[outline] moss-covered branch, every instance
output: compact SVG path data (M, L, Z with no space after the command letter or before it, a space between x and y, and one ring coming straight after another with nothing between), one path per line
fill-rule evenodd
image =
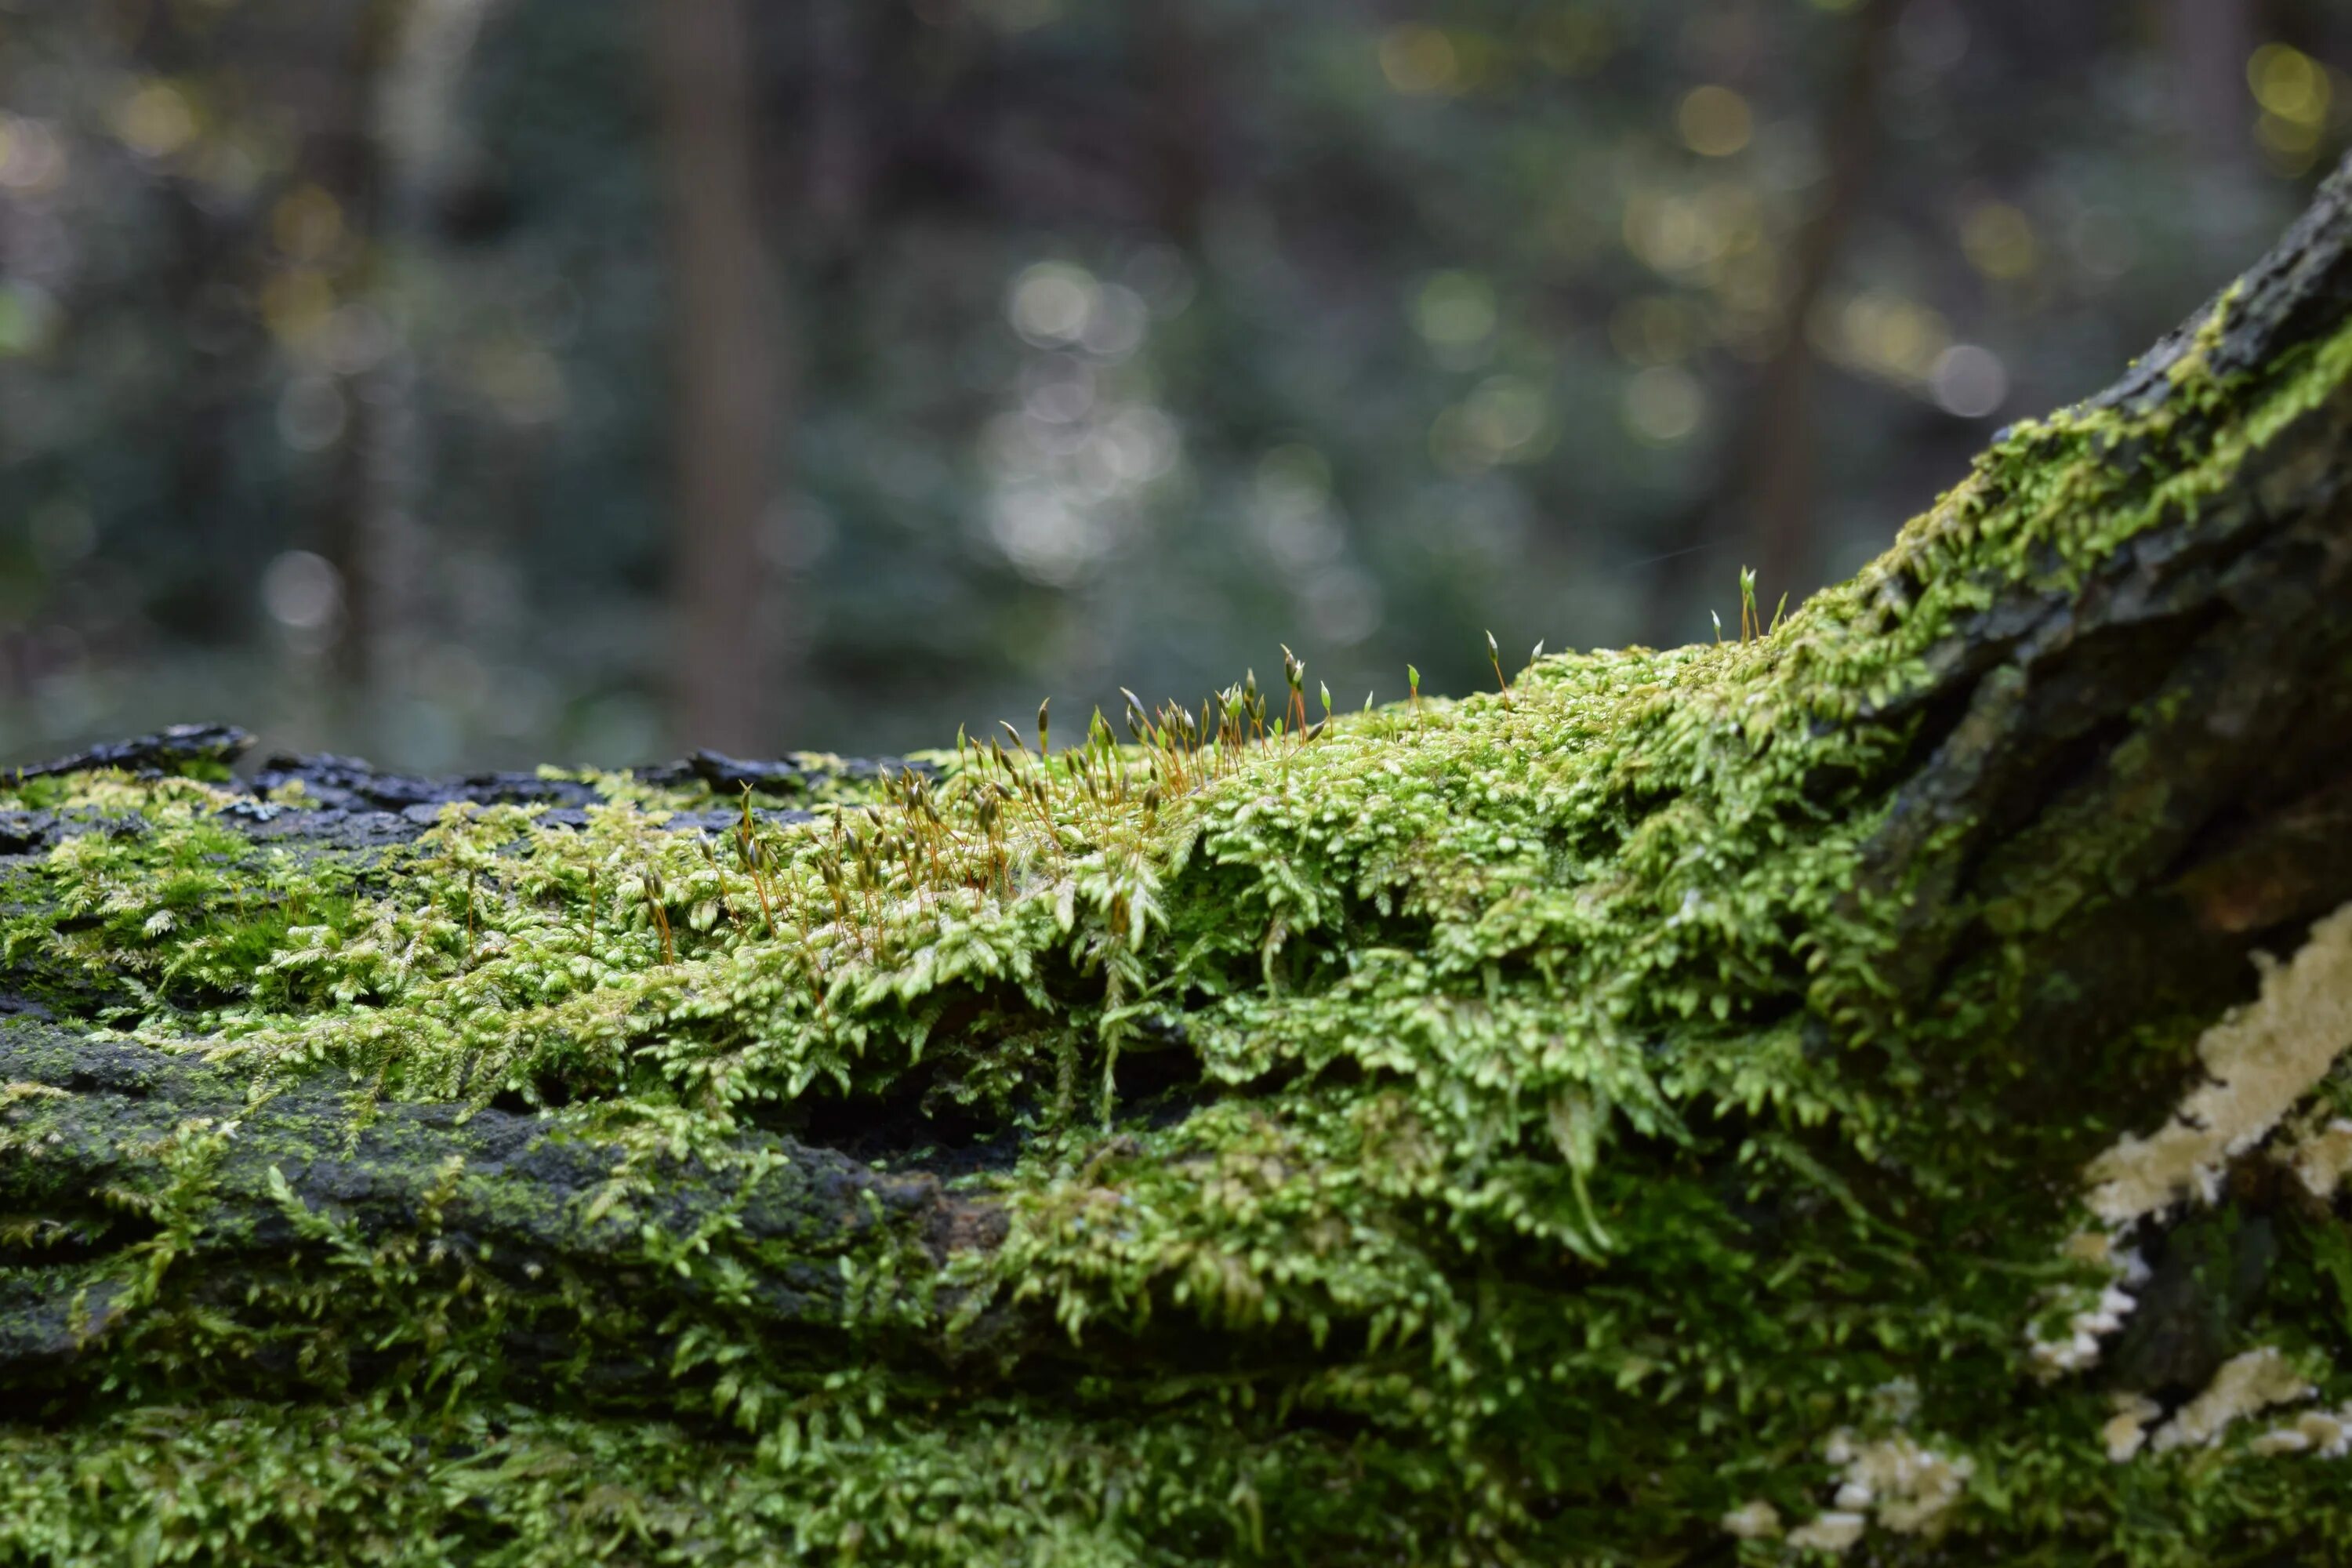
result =
M0 1079L11 1105L0 1152L0 1204L43 1228L16 1237L24 1257L10 1277L16 1309L0 1314L0 1378L27 1394L119 1330L147 1342L128 1365L159 1373L196 1350L246 1363L252 1377L336 1388L384 1378L404 1360L445 1356L459 1320L477 1321L480 1352L500 1359L512 1390L563 1374L591 1377L607 1397L676 1375L698 1333L755 1334L819 1363L842 1353L846 1322L898 1315L916 1336L932 1321L932 1273L952 1250L1001 1238L1002 1216L986 1202L948 1196L934 1177L880 1173L841 1155L747 1128L723 1137L688 1119L604 1104L530 1115L413 1102L357 1106L349 1091L307 1082L256 1098L234 1073L136 1045L93 1041L30 1019L0 1024ZM455 1287L436 1318L417 1311L436 1282ZM145 1333L168 1297L179 1319L160 1340Z
M1489 695L1329 717L1304 668L1048 743L1040 730L883 766L821 758L433 784L323 758L228 780L220 751L147 745L17 777L0 809L0 956L22 1008L0 1035L0 1384L29 1414L1 1437L0 1553L99 1562L130 1549L313 1561L748 1560L823 1551L891 1562L1776 1562L1862 1547L1874 1562L2322 1560L2351 1551L2352 1245L2332 1203L2352 1150L2352 1080L2305 1070L2333 1058L2352 835L2352 188L2340 174L2277 250L2099 399L2013 429L1859 577L1735 642L1542 659ZM2205 1137L2160 1134L2177 1105L2292 1106ZM2085 1201L2091 1169L2127 1172L2137 1205ZM2260 987L2251 954L2303 952Z

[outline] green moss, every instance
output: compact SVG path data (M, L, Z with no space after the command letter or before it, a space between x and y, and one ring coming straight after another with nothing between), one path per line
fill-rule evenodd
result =
M440 1204L531 1201L456 1168L404 1244L357 1243L285 1191L305 1261L237 1301L212 1300L173 1261L223 1175L220 1126L193 1126L122 1178L146 1238L76 1264L103 1313L60 1425L0 1430L0 1560L753 1561L788 1548L897 1562L1719 1561L1727 1510L1761 1498L1794 1524L1830 1508L1833 1433L1909 1433L1974 1463L1943 1541L1872 1530L1873 1561L2193 1563L2267 1544L2347 1550L2346 1468L2224 1447L2118 1468L2100 1451L2101 1392L2034 1378L2026 1325L2097 1272L2054 1261L2083 1215L2060 1197L2103 1126L2017 1127L2000 1100L2030 940L2131 847L2130 823L2068 838L2085 864L2041 868L1925 1016L1906 1010L1883 973L1922 920L1963 920L1864 875L1926 721L1916 705L1970 617L2018 583L2064 594L2139 534L2221 491L2280 429L2347 384L2352 331L2231 382L2192 349L2155 411L2089 406L2018 428L1874 565L1751 641L1543 659L1499 693L1304 724L1234 691L1205 721L1156 715L1139 745L937 753L938 782L826 774L797 799L816 819L719 836L666 830L668 813L732 803L604 774L583 828L550 826L536 807L451 807L417 840L359 856L262 846L219 820L226 786L93 774L0 791L0 805L138 821L64 839L5 893L0 952L87 1020L236 1072L255 1100L329 1082L368 1105L413 1100L554 1107L550 1134L757 1192L736 1134L832 1104L912 1101L1016 1147L1012 1167L967 1183L1011 1216L1006 1240L934 1260L887 1227L846 1252L723 1224L675 1234L614 1177L614 1263L709 1282L720 1304L598 1322L566 1281L502 1289L436 1230ZM2339 1400L2342 1311L2292 1310L2344 1276L2324 1239L2288 1260L2288 1285L2230 1332L2307 1354ZM669 1363L618 1395L580 1367L515 1405L504 1348L523 1330L602 1348L659 1342ZM722 1308L748 1271L804 1265L845 1281L830 1338L758 1332ZM2198 1019L2158 1020L2126 1048L2180 1065ZM1048 1310L1062 1342L986 1342L982 1324ZM0 1155L36 1163L47 1101L26 1098Z

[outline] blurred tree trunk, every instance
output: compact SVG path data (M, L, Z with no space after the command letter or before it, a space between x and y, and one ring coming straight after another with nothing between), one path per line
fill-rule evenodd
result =
M410 7L410 0L364 0L352 8L342 79L314 132L309 174L339 204L345 258L335 270L333 288L338 303L362 302L379 284L384 210L384 152L375 110ZM344 711L364 711L378 671L373 655L379 633L370 535L372 500L381 459L379 406L362 395L356 377L338 377L335 392L342 397L346 421L332 453L332 474L320 506L320 552L337 567L342 588L342 624L332 653L333 673Z
M868 92L864 10L858 0L813 0L803 15L804 43L814 80L808 104L803 206L812 238L827 266L848 260L863 226L871 183L871 143L863 106Z
M1719 545L1738 543L1744 564L1757 568L1759 595L1768 612L1784 592L1795 605L1816 585L1818 538L1814 404L1815 356L1808 332L1863 201L1880 141L1877 99L1883 63L1902 0L1864 0L1851 21L1849 50L1818 130L1829 167L1792 247L1769 353L1742 399L1744 416L1727 444L1716 486L1662 530L1661 571L1650 594L1649 638L1667 647L1696 633L1677 618L1698 576L1720 571L1727 590L1732 567L1722 562Z
M1735 488L1728 502L1746 513L1747 554L1757 569L1759 593L1767 608L1785 592L1793 605L1816 587L1819 549L1814 356L1808 331L1865 193L1880 140L1877 98L1884 58L1901 0L1865 0L1854 17L1850 56L1821 130L1829 170L1818 205L1797 240L1776 344L1762 369L1740 451L1735 456Z
M671 589L677 635L665 662L672 681L672 731L684 745L740 751L755 748L780 714L763 698L792 684L772 668L768 622L778 611L766 578L761 536L775 488L782 392L777 331L754 200L752 67L747 9L741 0L670 0L649 8L669 197L676 484Z
M1141 8L1140 22L1150 85L1150 191L1159 227L1187 251L1197 247L1213 188L1212 151L1215 120L1212 71L1195 13L1180 0L1150 0Z

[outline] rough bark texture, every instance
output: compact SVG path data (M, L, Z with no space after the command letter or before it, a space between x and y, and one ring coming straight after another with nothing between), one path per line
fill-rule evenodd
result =
M1305 725L1307 682L1142 714L1042 763L1021 744L887 763L693 761L630 773L406 780L345 759L279 759L239 783L233 731L180 731L21 773L0 823L0 1387L24 1414L0 1441L1 1560L110 1561L127 1552L290 1561L625 1561L1516 1562L2319 1562L2351 1552L2352 1240L2334 1197L2352 1149L2352 977L2340 919L2352 875L2352 188L2340 174L2275 251L2098 399L2012 431L1863 575L1738 644L1549 659L1494 695ZM2274 1103L2123 1213L2085 1197L2200 1085ZM2232 1009L2255 1054L2228 1057L2210 1028Z

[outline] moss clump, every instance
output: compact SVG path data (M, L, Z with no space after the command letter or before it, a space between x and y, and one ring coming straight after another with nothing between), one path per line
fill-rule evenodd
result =
M2015 431L1880 561L1759 637L1542 659L1496 694L1308 722L1303 668L1270 701L1250 686L1043 757L1016 737L800 794L790 821L695 784L596 775L594 806L448 806L424 830L360 847L252 831L232 784L92 772L0 791L0 810L53 812L70 830L5 874L0 956L91 1043L197 1061L231 1099L164 1139L112 1151L113 1211L49 1215L73 1100L30 1080L0 1114L0 1203L36 1216L0 1233L0 1320L71 1289L79 1353L23 1379L30 1422L0 1430L0 1560L761 1561L803 1552L895 1562L1774 1562L1834 1543L1853 1514L1875 1561L2206 1562L2236 1551L2352 1551L2352 1469L2221 1444L2116 1466L2100 1445L2112 1391L2035 1376L2030 1324L2107 1276L2061 1249L2084 1221L2074 1173L2117 1131L2105 1116L2018 1117L2034 934L2101 892L2095 870L2055 862L2000 912L1933 906L1935 847L1983 824L1897 821L1898 787L1946 732L1932 708L1975 619L2020 592L2059 595L2218 495L2294 420L2346 393L2352 331L2338 331L2245 373L2180 356L2161 402L2087 406ZM595 1195L532 1233L588 1237L521 1288L448 1211L530 1203L489 1155L455 1159L386 1240L234 1141L285 1105L331 1090L355 1142L408 1106L537 1118L537 1142L601 1164ZM951 1237L750 1224L793 1131L814 1142L857 1119L910 1126L891 1159L951 1170L974 1226ZM2304 1214L2221 1349L2276 1343L2327 1400L2344 1399L2341 1233ZM2178 1080L2205 1017L2151 1016L2102 1050L2138 1081ZM1985 917L1997 933L1921 994L1892 975L1924 931ZM191 1259L270 1239L297 1238L259 1282L225 1298ZM1931 1454L1938 1480L1882 1497L1853 1475L1909 1474ZM274 1221L226 1220L267 1171ZM688 1187L745 1197L691 1215L665 1195ZM2126 823L2084 837L2092 860L2129 852ZM1890 836L1928 869L1886 871ZM632 1342L658 1358L616 1380Z

